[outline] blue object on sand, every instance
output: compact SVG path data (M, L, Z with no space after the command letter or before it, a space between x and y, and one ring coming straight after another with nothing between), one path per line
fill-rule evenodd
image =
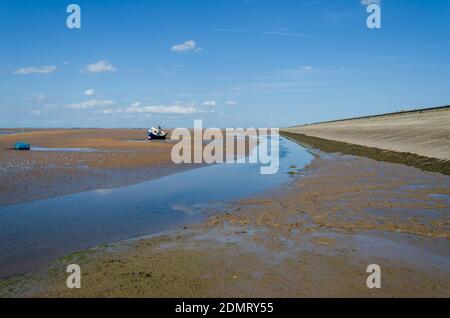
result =
M31 145L27 143L19 142L17 142L14 147L14 150L30 150Z

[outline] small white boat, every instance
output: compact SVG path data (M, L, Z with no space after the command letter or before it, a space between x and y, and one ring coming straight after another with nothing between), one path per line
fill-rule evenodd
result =
M168 133L161 129L161 127L156 128L152 127L148 130L148 140L165 140L167 136Z

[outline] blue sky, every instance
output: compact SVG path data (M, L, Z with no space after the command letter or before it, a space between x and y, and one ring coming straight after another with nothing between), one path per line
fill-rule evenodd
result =
M450 0L381 0L382 30L369 30L366 25L366 7L358 0L206 0L50 1L0 0L0 127L143 127L158 124L168 127L193 126L193 119L203 119L205 126L228 127L242 126L275 127L422 107L450 104ZM71 3L80 4L82 28L78 30L66 28L66 6Z

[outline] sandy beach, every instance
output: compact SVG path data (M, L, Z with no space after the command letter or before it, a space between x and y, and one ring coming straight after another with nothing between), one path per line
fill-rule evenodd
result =
M188 169L189 165L176 165L172 163L170 155L172 144L165 142L145 143L145 130L116 130L76 129L58 130L51 130L34 130L29 132L14 134L0 135L0 177L2 181L0 188L0 205L12 204L101 188L112 188L135 183L159 177ZM95 151L29 151L21 152L8 150L14 143L25 140L33 146L53 148L87 148Z
M416 154L422 156L450 161L450 105L445 108L392 114L363 118L328 122L288 128L281 130L286 132L295 133L341 142L399 152Z
M198 168L199 164L174 164L171 158L171 151L174 144L171 140L146 142L146 129L36 129L29 130L21 129L0 129L6 133L0 136L0 177L2 181L0 185L0 206L13 204L97 189L110 189L138 183L194 168ZM40 151L13 151L9 150L15 143L23 141L31 143L32 147L38 147ZM246 140L245 153L235 152L240 157L248 154L255 145L254 141ZM243 141L237 139L236 144Z
M227 209L201 223L183 226L177 230L152 237L101 246L63 257L41 272L1 281L0 296L59 297L382 297L449 297L450 271L449 241L450 237L449 202L450 177L402 165L376 161L362 157L327 153L312 149L316 157L311 164L298 172L285 187L244 200L231 203ZM66 266L74 262L83 268L82 290L70 290L65 287ZM369 290L366 286L366 267L374 263L381 266L383 275L381 290Z

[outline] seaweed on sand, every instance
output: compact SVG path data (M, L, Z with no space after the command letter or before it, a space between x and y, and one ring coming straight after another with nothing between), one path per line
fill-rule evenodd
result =
M318 149L325 152L334 153L340 153L367 157L378 161L382 161L394 163L398 163L428 171L441 173L445 175L450 175L450 161L427 157L415 154L381 149L377 148L358 145L337 141L335 141L309 136L302 134L286 132L280 132L282 135L303 145Z

